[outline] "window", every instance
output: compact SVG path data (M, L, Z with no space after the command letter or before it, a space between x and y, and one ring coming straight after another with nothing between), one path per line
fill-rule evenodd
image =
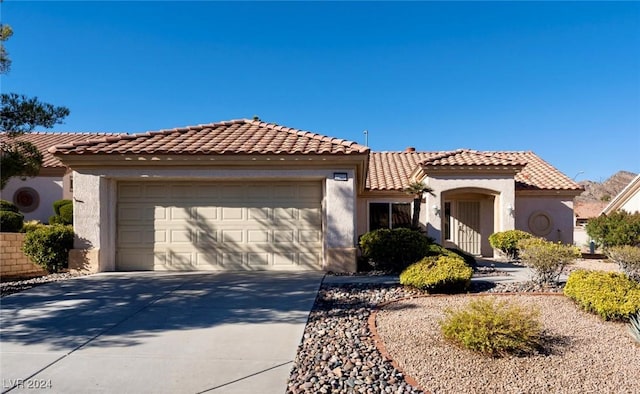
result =
M369 230L371 231L382 228L390 228L411 227L411 203L369 203Z
M444 227L445 239L447 240L451 240L451 202L445 202L445 210L444 223Z

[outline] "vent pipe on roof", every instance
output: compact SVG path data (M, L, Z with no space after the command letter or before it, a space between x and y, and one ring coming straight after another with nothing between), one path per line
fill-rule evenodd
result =
M405 152L414 152L416 151L415 147L407 147L405 150Z

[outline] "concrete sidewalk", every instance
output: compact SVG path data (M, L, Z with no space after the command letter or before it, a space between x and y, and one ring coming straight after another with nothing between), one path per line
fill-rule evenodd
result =
M532 280L533 276L533 271L529 268L522 265L514 264L507 262L502 262L490 259L483 259L477 258L476 263L478 267L490 267L494 268L498 271L495 275L472 278L472 280L485 281L489 281L495 283L505 283L526 282Z
M526 282L532 279L532 272L530 268L520 265L487 259L477 259L476 262L479 267L494 267L497 271L494 275L473 277L471 281L481 281L497 283L507 283ZM365 275L328 275L324 278L323 283L328 284L385 284L390 285L399 283L399 275L394 275L369 276Z
M102 392L107 393L277 393L285 392L287 379L323 274L316 272L294 273L252 272L248 273L123 273L101 274L48 284L2 298L0 342L0 370L3 392L21 392L37 385L58 393Z

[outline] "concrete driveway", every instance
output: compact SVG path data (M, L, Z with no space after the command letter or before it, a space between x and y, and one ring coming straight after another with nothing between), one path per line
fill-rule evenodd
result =
M242 273L117 273L101 274L48 284L1 299L0 370L3 392L20 392L39 387L46 388L48 392L73 393L103 392L120 393L283 393L304 328L323 275L317 272L293 273L256 272Z

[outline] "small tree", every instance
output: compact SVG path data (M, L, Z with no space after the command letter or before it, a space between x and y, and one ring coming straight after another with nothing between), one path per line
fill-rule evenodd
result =
M5 48L4 43L7 40L14 34L10 26L5 24L0 24L0 74L6 74L9 70L11 65L11 61Z
M621 270L631 278L637 281L640 281L640 247L627 245L623 245L621 246L613 246L607 250L607 256L618 264Z
M59 123L69 114L69 109L38 101L37 97L30 98L24 95L19 95L15 93L1 93L0 98L0 130L3 134L0 143L0 190L4 188L9 180L14 177L23 178L37 176L43 160L42 155L34 145L26 141L20 141L15 138L32 131L38 126L50 128ZM10 69L11 61L3 43L12 36L13 32L9 25L3 24L0 28L0 74L6 74Z
M412 228L417 229L419 228L421 207L422 200L424 193L428 193L432 194L433 189L421 182L413 182L406 187L404 191L414 197L413 205Z
M552 284L558 281L560 275L565 267L581 256L579 249L572 245L568 245L547 241L541 238L530 238L519 241L520 255L521 261L527 266L533 270L535 276L534 281L543 284Z
M589 221L586 226L586 232L593 240L602 245L604 249L614 246L629 245L636 245L640 244L640 212L636 212L631 214L623 210L619 210L608 215L602 215Z

